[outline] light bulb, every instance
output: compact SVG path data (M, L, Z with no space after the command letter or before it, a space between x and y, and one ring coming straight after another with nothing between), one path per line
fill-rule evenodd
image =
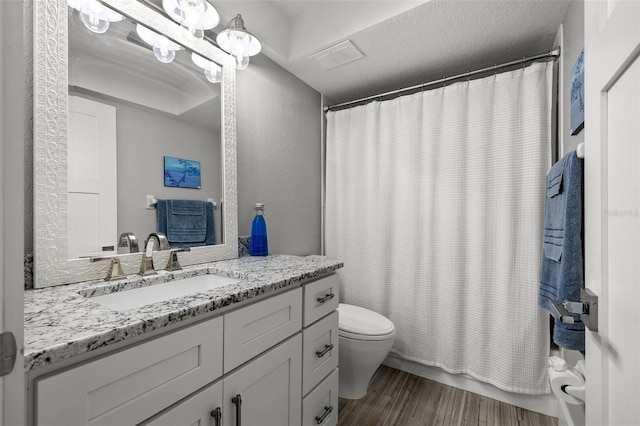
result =
M250 57L248 56L240 55L235 57L236 69L241 70L245 70L248 66L250 61Z
M166 37L162 36L157 36L156 41L153 47L153 51L155 56L160 62L165 63L169 63L173 61L176 55L176 51L170 48L170 41Z
M110 23L108 9L95 0L89 0L84 3L80 12L80 18L86 28L95 33L104 33L108 30Z
M210 67L206 68L205 68L204 72L205 76L209 82L213 83L217 83L221 82L222 78L222 69L217 65L212 63Z
M221 82L222 78L222 70L220 66L213 62L193 52L191 56L193 63L204 70L204 74L208 81L212 83L217 83Z
M181 27L193 37L197 39L204 39L204 29L200 23L196 21L186 19L181 22Z
M181 27L194 37L198 39L204 39L204 14L206 7L204 0L178 0L182 17Z
M197 39L204 39L204 17L206 6L204 0L177 0L180 7L182 21L180 26Z

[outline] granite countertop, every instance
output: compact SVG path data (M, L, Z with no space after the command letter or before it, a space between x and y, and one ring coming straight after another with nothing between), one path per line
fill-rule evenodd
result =
M25 319L24 330L24 367L26 372L158 329L262 295L270 293L282 288L293 286L308 279L324 275L342 267L344 263L321 256L306 256L272 255L267 257L247 257L186 267L180 271L171 272L161 271L150 277L131 275L124 279L111 282L101 280L25 291L24 308ZM125 311L115 311L94 302L88 296L110 293L115 289L135 288L205 274L213 274L242 279L239 283Z

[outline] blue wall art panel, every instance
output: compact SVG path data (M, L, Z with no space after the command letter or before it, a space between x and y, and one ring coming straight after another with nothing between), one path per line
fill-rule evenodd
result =
M201 188L201 176L200 163L201 162L164 156L164 187L175 187L199 189Z
M571 91L570 95L571 107L571 135L575 135L581 131L584 126L584 52L581 52L576 62L573 67L571 74Z

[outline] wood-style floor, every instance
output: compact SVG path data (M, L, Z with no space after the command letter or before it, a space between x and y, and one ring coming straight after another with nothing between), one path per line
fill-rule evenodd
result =
M402 426L425 425L456 425L509 426L513 425L532 426L558 426L558 419L533 412L469 392L448 386L382 365L374 376L367 395L359 400L339 399L339 426L395 425Z

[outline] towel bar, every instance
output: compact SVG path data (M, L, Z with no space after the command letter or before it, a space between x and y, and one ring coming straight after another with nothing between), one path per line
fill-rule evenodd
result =
M581 289L580 302L570 302L566 301L560 304L551 301L551 306L554 311L555 317L559 318L562 322L573 323L574 321L572 314L580 314L580 319L589 330L594 332L598 332L598 296L593 293L590 289Z
M157 204L157 200L154 195L146 195L146 208L151 210L155 208ZM217 204L215 200L211 198L208 198L207 201L212 203L215 211Z

